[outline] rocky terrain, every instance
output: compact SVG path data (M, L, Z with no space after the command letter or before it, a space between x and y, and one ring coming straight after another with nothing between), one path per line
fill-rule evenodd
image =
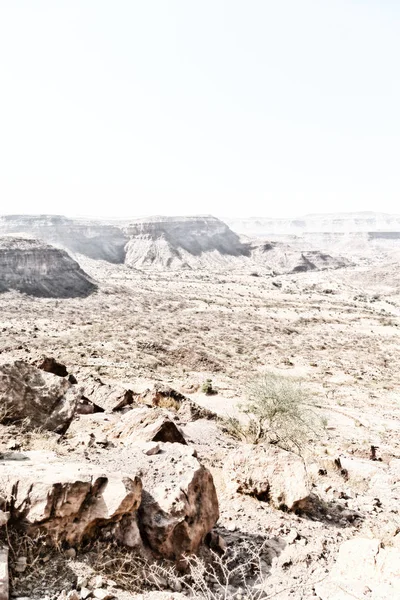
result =
M297 250L297 256L316 265L304 268L281 251L285 243L244 241L228 234L233 243L247 244L253 259L242 268L173 268L139 268L78 255L80 266L98 286L96 294L63 299L29 296L12 289L0 296L0 597L54 600L207 599L383 600L400 598L400 525L399 376L400 278L396 253L345 255L339 268L323 251ZM278 421L263 438L261 420L254 428L247 410L254 395L252 386L268 373L269 386L278 384L275 401L285 406L283 423ZM144 223L125 235L150 243L160 240L159 219L154 232ZM198 242L201 256L211 251L201 246L212 238L207 221L187 242L192 252ZM167 240L170 224L181 235L179 222L171 221L162 235ZM297 439L300 419L310 424ZM267 252L269 269L256 257ZM215 225L216 241L221 234L219 221ZM293 438L301 443L287 448ZM245 254L234 259L250 261Z
M62 298L83 297L88 295L96 290L96 286L73 259L64 251L44 243L38 240L4 236L0 238L0 292L5 292L13 289L32 296Z

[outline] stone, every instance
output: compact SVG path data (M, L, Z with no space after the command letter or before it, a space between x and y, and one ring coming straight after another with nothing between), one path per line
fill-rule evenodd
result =
M80 594L75 590L71 590L71 591L67 593L67 600L80 600Z
M311 487L303 461L300 457L295 454L279 448L273 445L252 445L248 444L240 447L229 456L224 467L224 475L228 488L234 491L254 496L260 500L268 502L276 508L281 509L294 510L303 508L307 503L310 493Z
M39 531L47 532L52 543L65 543L71 546L77 546L86 541L91 541L99 537L106 536L131 546L140 546L140 536L137 524L137 510L141 501L142 485L138 476L127 477L116 474L108 474L98 467L87 464L73 463L64 463L51 454L28 452L24 461L0 460L0 479L9 504L12 517L25 527L29 533L34 534Z
M46 372L51 373L60 377L65 377L68 375L68 371L65 365L56 361L53 357L47 357L39 364L38 368Z
M365 589L369 590L367 597L372 600L383 600L400 597L400 550L393 547L383 547L379 539L354 538L343 543L340 547L336 561L328 577L315 585L315 591L321 600L348 600L365 596Z
M32 429L40 428L62 434L66 431L74 415L79 395L79 390L76 386L72 386L67 380L45 372L23 361L0 365L0 390L1 408L5 412L7 422L13 422L24 421L25 426Z
M166 411L158 408L152 409L145 407L133 409L122 416L120 421L113 429L113 435L126 445L137 442L166 442L183 444L187 444L183 434L177 426L171 419Z
M81 596L82 600L86 600L86 598L88 598L92 595L92 591L89 589L85 587L81 587L80 592L80 598Z
M162 453L147 458L148 464L143 470L143 495L139 513L140 527L144 538L155 553L173 560L179 560L183 555L197 552L205 537L211 530L219 518L219 511L217 495L211 474L197 459L193 454L194 450L181 444L166 443L162 445Z
M142 442L144 443L140 443L137 445L141 448L142 452L148 456L152 456L158 454L160 451L160 443L156 442Z
M6 525L9 520L10 517L9 512L7 512L0 510L0 527Z
M9 600L9 584L8 563L8 548L4 547L0 547L0 600Z
M120 384L112 384L104 383L100 378L91 376L82 383L84 389L83 394L83 407L86 403L90 403L93 407L93 412L100 412L104 411L108 413L119 411L135 404L135 395L132 390L126 388Z
M106 589L100 588L96 588L93 592L93 596L99 600L111 600L115 598L115 594Z
M163 407L178 413L180 419L187 421L193 421L201 418L208 419L216 419L216 414L206 408L200 406L179 392L167 385L155 384L152 390L148 389L139 396L138 401L152 407Z
M68 548L64 553L65 557L69 559L74 559L76 556L76 550L73 548Z

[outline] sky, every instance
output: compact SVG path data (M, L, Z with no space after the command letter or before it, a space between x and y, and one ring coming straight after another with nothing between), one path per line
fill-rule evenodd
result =
M77 216L128 217L148 214L287 217L309 213L370 210L398 213L400 190L400 3L393 0L0 0L0 214L43 213Z

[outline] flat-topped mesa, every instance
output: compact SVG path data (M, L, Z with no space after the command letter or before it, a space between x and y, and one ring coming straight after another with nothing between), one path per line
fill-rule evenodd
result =
M238 235L231 231L225 223L212 216L196 216L192 217L154 217L139 219L132 222L124 228L125 233L131 238L126 247L126 264L138 268L204 268L209 267L228 266L234 257L248 257L250 252L248 246L242 243Z
M321 214L309 214L299 218L267 218L261 217L239 218L227 218L226 221L233 230L239 233L254 236L285 235L293 235L306 236L310 234L320 233L331 234L337 233L346 234L352 234L385 231L400 232L400 215L381 213L369 211L362 212Z
M127 239L119 227L99 221L72 219L57 215L7 215L0 217L0 234L27 234L64 248L73 253L81 254L93 259L104 260L113 263L124 263L125 253L124 249Z
M76 297L86 297L98 288L80 267L64 250L56 248L36 239L4 236L0 238L0 292L15 290L31 295L41 297L69 298Z

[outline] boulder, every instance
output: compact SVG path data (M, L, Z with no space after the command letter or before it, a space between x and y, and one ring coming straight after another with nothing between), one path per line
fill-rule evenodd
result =
M8 564L8 549L5 547L0 547L0 600L9 600L9 585Z
M267 502L277 508L295 510L304 507L307 502L311 488L303 461L298 455L279 448L273 445L249 445L242 446L228 457L224 467L224 476L229 488L240 493L248 494Z
M90 403L93 407L92 412L100 412L104 411L108 413L119 411L126 407L135 403L135 396L132 391L119 384L115 384L111 385L103 382L99 378L91 377L82 383L84 388L83 395L83 404ZM82 414L86 414L86 411L82 411Z
M67 429L74 415L81 390L64 379L43 371L23 361L16 362L0 366L0 406L3 413L5 422L13 422L24 421L26 426L32 428L41 428L63 434Z
M327 579L315 585L315 590L319 600L350 600L354 598L362 598L366 596L371 600L383 600L400 597L400 549L392 547L383 547L379 539L355 538L343 543L340 547L336 562Z
M131 547L139 545L140 537L137 525L137 510L141 501L142 486L140 478L136 476L126 477L119 474L106 474L103 469L89 464L65 463L57 459L56 455L37 452L28 452L12 459L0 460L0 479L7 500L12 522L21 524L30 534L40 531L46 531L52 543L64 543L73 546L102 537L111 537Z
M125 445L137 442L147 442L151 441L176 443L185 444L187 443L181 431L169 416L167 412L162 409L152 409L145 407L131 410L122 416L120 421L113 429L113 434L121 442Z
M145 458L146 467L142 469L143 492L141 505L139 509L139 524L143 538L156 554L177 561L182 555L196 553L205 537L211 530L219 518L219 511L217 495L211 473L194 457L194 450L186 446L168 443L161 444L162 450L158 455L150 456L141 455ZM142 457L141 464L145 463Z

